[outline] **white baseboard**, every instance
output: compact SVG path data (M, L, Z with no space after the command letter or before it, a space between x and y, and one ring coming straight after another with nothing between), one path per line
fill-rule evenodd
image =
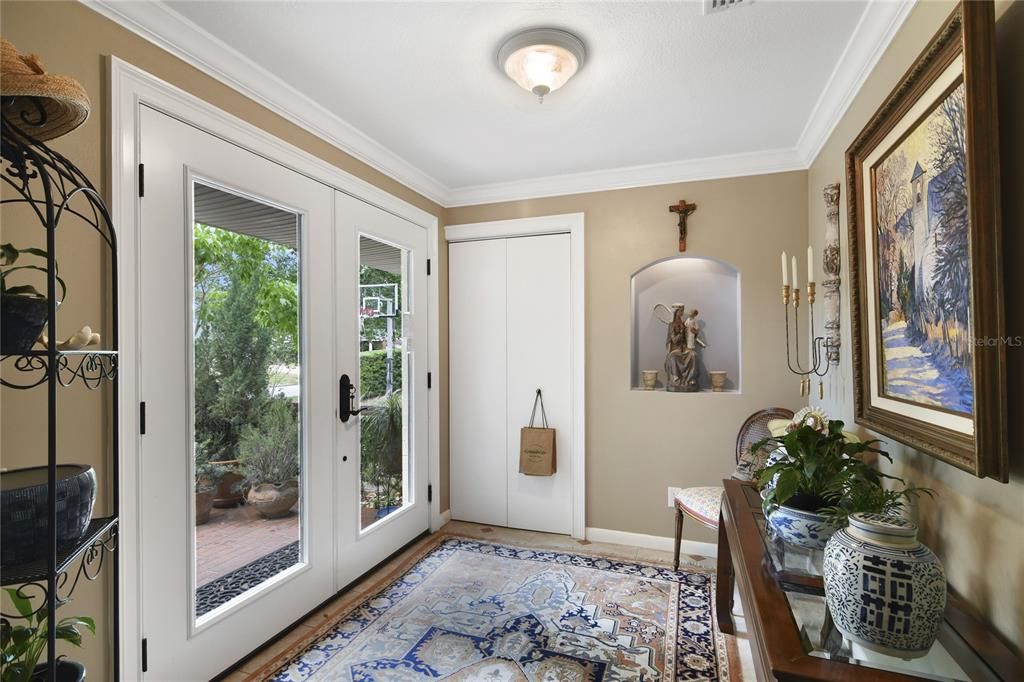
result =
M449 509L442 512L440 516L440 524L442 527L446 524L451 521L451 510Z
M671 552L674 548L674 538L607 529L587 527L586 532L586 539L591 541L625 545ZM698 555L710 557L717 557L717 545L713 543L691 541L683 539L681 546L681 553Z

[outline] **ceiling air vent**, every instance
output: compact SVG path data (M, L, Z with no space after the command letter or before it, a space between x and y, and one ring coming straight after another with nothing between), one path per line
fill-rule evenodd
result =
M726 10L745 6L753 4L754 0L703 0L703 14L706 16L710 14L717 13Z

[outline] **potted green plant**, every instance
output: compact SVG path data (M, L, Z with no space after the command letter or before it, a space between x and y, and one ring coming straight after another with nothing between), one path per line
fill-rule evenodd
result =
M46 267L35 264L25 264L19 261L22 254L36 256L45 260L48 254L45 250L37 248L18 249L10 243L0 244L0 352L6 355L12 355L28 353L40 335L47 321L48 305L47 297L30 284L10 286L7 278L15 272L35 271L47 273ZM60 298L62 301L66 294L66 285L58 275L57 282L61 289Z
M368 406L361 420L361 446L363 479L372 482L377 491L364 496L366 504L375 511L375 518L382 518L402 507L402 493L401 476L403 468L404 442L403 420L404 404L402 392L398 390L382 397Z
M13 623L6 618L0 619L0 659L2 671L0 675L1 682L33 682L47 679L46 663L38 663L47 646L48 617L45 607L35 614L32 604L14 588L4 588L5 593L25 624ZM57 621L56 638L80 647L82 639L81 627L95 635L95 622L90 617L67 617ZM62 656L58 658L56 668L58 682L82 682L85 678L85 667L79 663Z
M878 440L862 441L852 434L844 431L842 421L828 419L819 409L805 408L774 435L755 444L754 449L768 448L774 451L758 474L757 481L762 493L764 511L770 527L784 542L812 549L822 549L835 531L844 526L850 514L860 512L896 514L909 497L922 493L932 494L928 489L906 487L903 480L882 473L862 459L867 454L892 460L886 452L877 447ZM887 489L882 485L885 479L901 484L901 490Z
M226 471L222 466L210 460L207 454L201 452L196 454L195 487L195 525L203 525L209 521L219 485Z
M277 397L268 403L257 425L243 428L239 443L239 461L246 476L246 481L250 488L246 500L266 518L275 518L288 515L299 498L299 444L298 419L295 406L288 399Z

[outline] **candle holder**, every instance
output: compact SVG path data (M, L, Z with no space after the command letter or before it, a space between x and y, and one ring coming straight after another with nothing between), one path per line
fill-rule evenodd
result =
M812 376L823 377L828 373L830 365L828 358L833 346L831 338L816 335L815 330L814 314L816 294L816 286L814 282L807 282L807 305L809 312L811 346L808 359L809 365L806 369L801 362L799 320L800 288L783 285L783 294L786 340L786 357L788 370L800 377L800 396L810 396ZM790 303L792 303L793 333L790 333ZM819 381L819 398L823 397L823 384ZM791 336L795 338L791 344Z

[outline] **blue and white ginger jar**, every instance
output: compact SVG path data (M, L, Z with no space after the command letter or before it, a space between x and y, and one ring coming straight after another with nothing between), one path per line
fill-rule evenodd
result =
M931 550L917 540L917 525L901 517L869 513L857 513L850 516L849 526L836 532L825 546L823 570L827 604L836 627L846 638L878 653L909 659L927 655L943 623L946 599L946 577L941 563Z

